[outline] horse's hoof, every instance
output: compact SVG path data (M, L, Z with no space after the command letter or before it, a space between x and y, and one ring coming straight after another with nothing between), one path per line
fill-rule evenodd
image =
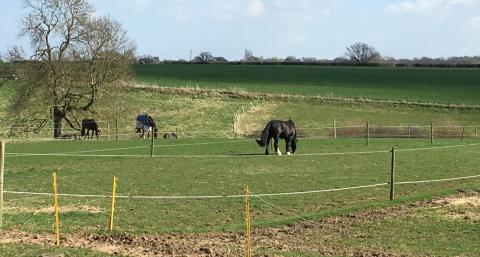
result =
M288 155L293 155L289 152L285 153Z
M277 155L281 156L283 154L279 151L277 151Z

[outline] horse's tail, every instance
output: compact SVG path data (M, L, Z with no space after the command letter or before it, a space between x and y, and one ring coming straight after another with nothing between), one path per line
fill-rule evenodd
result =
M259 141L259 139L256 139L256 143L257 142L259 146L264 147L267 143L269 135L269 133L272 122L268 122L266 126L263 130Z

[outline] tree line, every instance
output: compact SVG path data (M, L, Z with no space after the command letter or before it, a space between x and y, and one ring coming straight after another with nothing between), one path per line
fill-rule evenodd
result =
M223 57L216 57L210 52L202 52L197 56L190 60L181 59L177 60L160 60L160 58L149 55L140 56L135 59L136 64L184 63L205 64L247 64L260 65L264 64L269 65L281 64L286 65L308 65L331 66L384 66L407 67L465 67L480 68L480 56L455 56L446 58L442 57L438 58L423 57L410 59L406 58L397 59L387 56L383 56L372 46L362 42L358 42L347 47L343 55L333 59L326 59L311 57L306 57L298 58L294 56L288 56L284 58L279 58L275 57L267 58L253 55L252 51L247 49L242 60L228 60Z

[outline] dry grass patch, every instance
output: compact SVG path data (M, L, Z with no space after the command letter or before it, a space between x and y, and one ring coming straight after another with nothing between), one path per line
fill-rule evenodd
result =
M471 196L465 196L457 198L444 198L433 202L440 206L436 209L441 215L445 217L449 220L465 220L480 221L480 196L479 194Z
M274 112L277 107L278 109L278 104L271 102L263 102L256 105L251 105L247 107L249 109L244 108L245 112L240 112L237 119L235 123L235 128L237 135L249 137L258 136L266 122L272 117Z
M13 206L9 207L5 207L5 213L13 214L24 213L33 213L34 215L39 214L43 214L45 213L50 214L54 212L54 210L53 206L41 208L34 208L24 207ZM62 213L74 212L95 213L103 213L106 211L102 208L88 205L79 205L77 206L60 206L59 208L59 212Z

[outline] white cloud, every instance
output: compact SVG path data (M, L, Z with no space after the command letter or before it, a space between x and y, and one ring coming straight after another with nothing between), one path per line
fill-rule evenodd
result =
M473 30L479 31L480 33L480 16L476 16L478 17L474 17L469 20L469 24Z
M453 8L464 6L467 6L475 4L479 2L479 0L407 0L398 2L387 5L387 10L397 13L419 13L436 12L440 12L444 13L448 11Z
M245 12L245 15L249 17L254 17L258 16L262 14L264 10L264 4L262 0L250 0L247 6L247 8Z

